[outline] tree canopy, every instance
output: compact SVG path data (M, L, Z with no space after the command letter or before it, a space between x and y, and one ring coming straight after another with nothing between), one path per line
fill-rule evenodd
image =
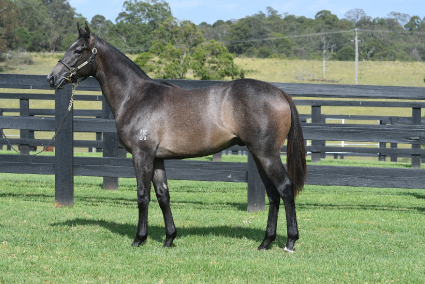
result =
M244 74L243 70L237 67L234 63L232 54L228 53L227 49L223 44L213 40L206 42L202 35L203 31L198 28L195 24L189 21L180 21L172 17L170 17L161 24L158 30L154 30L154 38L151 49L147 52L141 53L134 62L147 72L153 72L157 78L186 79L191 75L196 78L204 80L244 78Z
M203 41L196 46L202 46L204 50L208 50L207 46L224 46L233 56L290 58L295 59L320 59L323 52L323 42L327 42L327 52L335 53L331 60L352 60L351 50L354 46L354 28L359 29L359 60L393 60L410 61L425 60L425 19L416 14L412 16L394 11L383 17L372 18L362 9L357 8L346 12L341 19L328 10L318 11L314 18L310 18L282 13L271 7L240 19L221 19L211 24L204 22L199 25L182 21L173 20L173 24L169 20L172 16L171 8L165 0L128 0L123 3L122 10L113 22L108 20L102 15L96 15L91 19L85 19L83 15L78 14L67 0L0 0L0 52L11 50L46 51L66 50L77 37L75 22L89 22L93 31L124 52L139 53L155 50L158 59L160 47L171 56L181 56L182 43L170 40L171 25L195 34L191 37ZM195 53L195 47L190 47L191 61ZM185 70L185 58L179 66Z

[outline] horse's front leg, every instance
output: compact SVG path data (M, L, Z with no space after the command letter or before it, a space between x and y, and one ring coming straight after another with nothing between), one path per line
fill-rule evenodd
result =
M167 180L164 165L164 160L160 159L155 159L154 166L154 170L153 183L158 201L158 202L163 214L166 230L166 239L163 247L171 247L173 241L177 235L177 232L175 227L173 218L170 206L170 198Z
M151 182L153 175L153 168L154 156L144 152L133 152L133 163L134 165L137 183L137 195L139 215L138 228L137 233L132 246L137 247L141 245L147 238L148 232L148 208L150 200Z

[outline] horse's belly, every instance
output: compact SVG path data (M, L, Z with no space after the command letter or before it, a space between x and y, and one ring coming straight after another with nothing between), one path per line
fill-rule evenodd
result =
M178 134L172 137L168 137L160 142L157 152L157 158L182 158L197 157L209 155L216 153L234 144L233 139L236 137L226 131L213 131L209 133L194 133L190 131L178 135Z

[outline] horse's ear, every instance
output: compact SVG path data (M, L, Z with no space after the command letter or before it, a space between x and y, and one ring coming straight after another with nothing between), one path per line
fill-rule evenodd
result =
M77 27L80 38L81 37L85 34L85 32L80 26L79 22L77 22Z
M91 37L92 35L92 34L86 21L85 23L85 31L88 37Z

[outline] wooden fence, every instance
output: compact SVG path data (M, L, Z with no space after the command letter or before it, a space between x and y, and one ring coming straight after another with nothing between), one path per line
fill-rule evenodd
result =
M307 184L378 187L425 188L425 177L420 169L421 157L425 152L421 147L425 134L425 126L421 124L421 109L425 107L425 88L310 84L296 84L272 83L295 98L295 104L311 106L311 114L301 114L302 126L305 139L313 141L307 147L313 161L317 162L328 153L336 155L374 155L381 160L390 155L393 161L397 156L411 157L413 168L374 168L309 165ZM33 132L38 131L55 131L66 112L71 94L71 88L68 84L63 90L56 90L54 94L0 93L0 129L20 129L20 138L9 139L16 145L20 145L21 155L0 155L0 173L55 174L55 198L56 206L66 206L74 203L73 176L103 176L105 189L117 189L119 177L135 177L132 161L126 158L124 150L119 150L115 125L112 114L102 96L86 95L76 95L74 100L102 101L102 110L73 110L67 118L60 133L52 144L55 148L55 156L27 156L33 146L45 146L49 139L35 139ZM265 193L257 172L252 157L248 154L248 163L212 162L177 160L165 161L168 179L240 182L248 182L248 211L263 210L265 205ZM412 117L353 116L333 115L329 117L340 119L378 120L381 124L334 124L324 123L329 116L322 114L321 106L340 106L363 107L387 107L412 109ZM49 89L45 76L0 74L0 88L25 89ZM73 157L73 147L89 147L103 149L103 158ZM326 146L326 141L380 142L380 147L346 147ZM217 81L164 80L188 89L206 86L218 83ZM29 100L55 100L55 110L29 109ZM73 132L97 132L96 140L90 141L73 140ZM101 91L97 81L90 77L77 89L89 91ZM20 99L20 109L2 109L2 99ZM5 116L6 112L19 112L20 116ZM411 144L411 148L398 148L397 144ZM230 149L246 151L246 148L235 146ZM0 146L8 143L5 139L0 138ZM386 149L386 143L391 143L391 147ZM381 101L398 99L402 101ZM357 100L340 100L349 98ZM333 100L317 100L327 98Z

